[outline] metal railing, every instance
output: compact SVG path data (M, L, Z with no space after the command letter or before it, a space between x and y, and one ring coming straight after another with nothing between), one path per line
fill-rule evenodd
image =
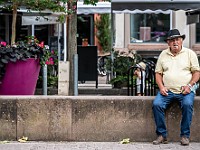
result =
M157 92L157 85L155 79L155 62L154 62L150 60L146 60L146 59L142 61L146 64L145 75L144 77L142 73L141 74L141 78L140 91L141 95L148 96L155 96ZM137 95L137 86L136 77L134 77L134 71L139 67L135 66L131 66L128 70L127 75L127 84L128 82L127 92L128 96L132 96ZM143 87L144 89L144 91L143 92ZM140 71L142 71L141 68ZM144 80L142 79L145 78ZM146 86L144 87L142 86ZM144 82L146 83L143 83Z

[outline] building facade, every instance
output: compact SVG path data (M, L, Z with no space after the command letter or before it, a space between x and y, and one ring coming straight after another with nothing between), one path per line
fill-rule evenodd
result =
M188 4L188 9L194 9L199 7L199 1L179 1L179 3L175 3L176 0L174 0L174 3L167 2L167 0L163 1L157 1L154 3L146 1L128 0L123 1L117 0L112 0L113 24L113 45L116 50L123 50L146 51L160 51L168 47L164 39L166 38L166 34L170 29L177 28L181 33L186 35L186 38L184 42L184 46L190 48L194 50L200 55L200 24L196 23L188 24L188 20L186 13L188 10L183 6ZM172 10L172 6L178 9L176 10Z

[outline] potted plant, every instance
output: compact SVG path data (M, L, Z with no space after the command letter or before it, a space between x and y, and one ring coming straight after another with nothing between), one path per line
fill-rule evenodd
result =
M48 49L48 46L44 46L43 42L39 43L39 41L35 38L31 36L30 38L29 36L27 41L20 41L13 45L2 45L1 43L0 52L0 95L33 95L34 93L40 69L40 66L45 64L45 63L50 57L50 53Z
M127 72L130 67L135 65L138 60L141 59L139 56L134 53L134 51L126 51L128 52L121 51L123 52L118 51L114 51L113 70L114 74L114 78L111 79L110 82L113 86L115 88L119 88L126 87L128 83L127 82L128 79ZM108 62L106 65L110 71L111 68L111 65L113 63ZM109 63L110 65L108 65Z

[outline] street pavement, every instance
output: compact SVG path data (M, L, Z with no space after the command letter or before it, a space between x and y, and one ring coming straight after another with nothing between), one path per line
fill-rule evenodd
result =
M28 141L25 143L20 143L15 141L4 144L0 144L0 150L200 150L200 143L191 142L189 146L181 146L178 142L166 144L154 145L152 143L138 142L131 142L127 144L121 144L118 142L41 142L43 141L39 142Z

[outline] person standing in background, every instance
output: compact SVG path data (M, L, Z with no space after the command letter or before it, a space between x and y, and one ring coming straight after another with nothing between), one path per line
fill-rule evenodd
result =
M137 91L137 96L144 96L145 82L145 74L146 64L143 62L139 62L141 63L136 64L137 69L134 71L134 75L136 75L136 79ZM141 92L142 90L142 94Z

